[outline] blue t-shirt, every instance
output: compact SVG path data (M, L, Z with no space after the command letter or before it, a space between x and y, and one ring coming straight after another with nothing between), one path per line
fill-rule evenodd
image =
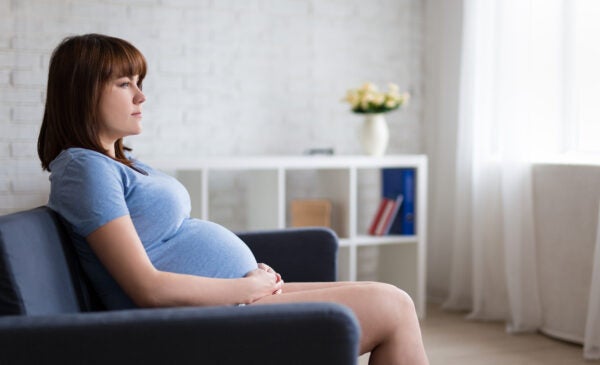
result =
M152 264L159 270L218 278L240 278L258 266L251 251L234 233L215 223L189 218L191 207L188 191L176 179L133 159L137 171L95 151L81 148L70 148L61 152L50 165L51 188L48 206L62 216L70 225L72 239L83 267L107 309L131 308L135 306L103 266L84 238L112 220L129 214Z

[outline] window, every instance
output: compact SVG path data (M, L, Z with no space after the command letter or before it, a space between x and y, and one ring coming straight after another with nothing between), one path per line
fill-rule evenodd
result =
M522 60L529 63L529 78L532 86L529 106L531 121L528 132L534 145L536 160L548 160L553 155L558 155L556 159L576 162L580 160L600 159L600 0L530 0L525 12L529 11L529 48Z
M570 1L564 0L565 11L567 52L567 72L571 80L569 90L572 93L569 112L566 121L569 132L568 137L568 152L572 152L586 154L591 153L600 155L600 1L594 0L582 0Z

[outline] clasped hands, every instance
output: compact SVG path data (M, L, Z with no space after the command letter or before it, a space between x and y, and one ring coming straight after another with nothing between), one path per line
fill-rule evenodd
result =
M262 287L261 291L266 295L277 295L282 293L284 281L279 273L278 273L269 266L263 263L259 263L258 268L248 273L247 277L252 277L262 283Z
M268 273L275 275L275 284L277 285L277 289L273 292L274 295L282 293L282 289L284 282L280 274L278 273L269 266L263 263L259 263L258 265L258 269L262 270Z

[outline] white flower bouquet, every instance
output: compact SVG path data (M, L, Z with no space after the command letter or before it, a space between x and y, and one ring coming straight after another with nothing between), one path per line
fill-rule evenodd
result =
M350 104L353 112L363 114L372 114L389 112L397 109L408 102L410 95L406 92L400 93L398 86L392 83L388 84L388 92L380 92L373 83L367 82L361 88L348 90L346 97L342 100Z

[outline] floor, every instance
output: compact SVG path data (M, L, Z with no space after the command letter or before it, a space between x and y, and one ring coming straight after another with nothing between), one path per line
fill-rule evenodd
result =
M555 340L539 334L510 335L506 333L502 324L494 323L469 321L464 319L464 314L442 311L436 306L429 305L427 317L422 323L422 330L425 345L431 365L497 365L542 365L600 364L600 361L591 362L583 360L581 346ZM363 355L359 361L360 365L368 365L368 355Z

